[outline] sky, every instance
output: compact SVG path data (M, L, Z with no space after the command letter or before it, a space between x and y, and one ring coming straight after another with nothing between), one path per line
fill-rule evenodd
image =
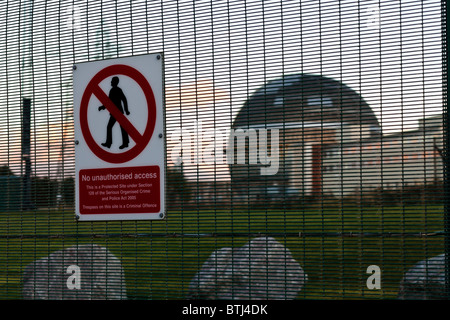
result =
M23 95L32 96L33 103L34 172L39 175L57 176L64 144L64 173L73 175L72 117L72 64L79 62L156 52L165 52L166 129L169 134L181 126L189 129L200 120L208 128L229 128L234 117L248 97L266 82L286 74L301 73L319 74L341 81L362 95L375 112L385 134L412 129L419 118L442 112L440 6L439 0L325 1L264 0L194 1L120 0L116 1L86 0L34 0L32 24L26 23L30 17L24 14L27 1L0 0L0 21L0 98L6 105L6 116L0 118L0 164L9 164L16 172L20 172L20 102ZM191 167L198 174L210 175L211 167ZM31 47L32 65L24 59Z

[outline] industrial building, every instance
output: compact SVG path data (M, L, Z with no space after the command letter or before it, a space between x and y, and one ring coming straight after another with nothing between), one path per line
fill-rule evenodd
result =
M303 197L320 197L326 194L338 197L344 197L356 192L373 188L394 188L412 184L421 185L442 180L442 160L438 152L442 147L442 115L421 120L417 129L384 136L378 121L372 109L359 94L341 82L318 75L304 74L294 74L270 81L258 89L245 103L236 117L232 126L233 131L247 132L248 144L252 144L250 134L263 128L268 131L277 132L278 140L277 150L279 157L279 164L277 172L271 175L261 175L261 169L265 163L230 161L231 188L235 200L249 202L276 198L283 199ZM235 136L231 136L229 146L236 149ZM247 159L250 160L251 152L247 145ZM236 157L236 150L229 153Z

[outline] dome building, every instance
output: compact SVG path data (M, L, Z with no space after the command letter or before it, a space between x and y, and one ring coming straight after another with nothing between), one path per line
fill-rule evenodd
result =
M381 128L373 111L360 95L342 82L318 75L308 74L293 74L269 81L250 96L236 116L232 125L228 151L232 190L236 191L234 196L245 201L258 201L262 199L277 197L285 198L291 196L316 195L321 192L321 158L324 145L373 138L381 136ZM239 155L239 150L245 150L245 162L242 155Z

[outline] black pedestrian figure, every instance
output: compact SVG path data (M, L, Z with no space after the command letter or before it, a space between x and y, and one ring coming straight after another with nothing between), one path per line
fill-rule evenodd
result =
M109 98L119 110L122 114L127 113L125 114L130 115L128 108L127 100L122 90L118 86L119 80L120 79L116 76L112 78L111 83L112 88L109 93ZM117 120L110 114L110 118L107 127L107 135L106 142L101 145L107 148L110 148L112 144L112 129L115 124ZM128 134L122 126L120 126L122 135L122 144L119 149L127 148L129 143L129 138ZM106 109L105 106L101 106L97 109L100 111ZM123 107L121 106L123 101Z

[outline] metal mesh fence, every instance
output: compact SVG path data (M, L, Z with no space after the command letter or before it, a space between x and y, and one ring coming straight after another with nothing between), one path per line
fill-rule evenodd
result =
M4 0L0 9L0 93L3 115L0 119L0 299L9 299L213 299L419 299L448 297L446 247L446 143L446 84L445 1L273 1L269 0L199 1ZM164 87L166 160L165 219L146 221L76 221L75 216L75 163L73 85L73 66L80 63L148 54L162 52L164 59ZM118 125L113 134L120 140Z

